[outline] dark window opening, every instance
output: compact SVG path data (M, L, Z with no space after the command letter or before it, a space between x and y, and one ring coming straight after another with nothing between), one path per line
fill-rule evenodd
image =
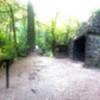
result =
M56 44L55 51L55 56L59 58L67 57L67 54L68 50L67 52L68 48L67 45L59 44L57 46Z

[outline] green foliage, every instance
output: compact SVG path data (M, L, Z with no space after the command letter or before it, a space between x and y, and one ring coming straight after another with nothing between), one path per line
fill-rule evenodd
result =
M0 47L0 51L5 54L6 57L10 59L16 57L16 53L14 47L14 45L13 40L12 42L10 38L9 40L9 34L4 33L0 33L0 39L1 43Z
M0 47L1 47L5 44L5 40L6 38L4 34L2 33L0 33Z
M14 48L14 44L13 43L9 43L5 45L4 45L2 49L2 51L6 56L8 59L12 59L16 57L16 53Z
M29 46L27 44L27 34L26 29L22 26L18 27L20 28L17 34L17 38L18 44L17 42L18 50L18 56L26 56L28 54L28 50Z
M0 0L0 35L0 52L4 53L8 58L14 58L18 56L25 56L28 54L29 46L33 45L33 42L29 39L31 39L35 40L35 34L34 34L34 38L32 34L27 34L27 27L29 26L27 22L27 11L25 7L21 5L16 3L15 0L5 0L5 3L4 0ZM35 27L36 25L36 46L37 44L39 47L39 53L42 54L49 56L53 56L53 50L52 50L55 45L59 44L63 44L67 45L75 36L75 33L79 26L79 22L76 20L67 20L69 21L65 24L59 27L57 26L58 16L57 14L55 17L55 18L52 19L48 25L46 25L37 21ZM35 33L34 27L31 27L32 31L32 32L30 33ZM12 20L11 12L12 10L14 20ZM30 45L27 44L27 40L30 40ZM32 22L31 20L29 21L33 23L34 19ZM31 17L33 18L32 15ZM15 28L15 33L14 31ZM30 32L30 29L29 30ZM31 38L28 38L29 37Z
M78 21L76 20L71 20L73 19L67 21L69 21L68 23L61 26L62 27L57 27L56 21L54 20L51 21L50 23L51 23L50 25L46 25L38 22L37 24L37 28L36 31L37 29L37 34L36 43L39 47L39 52L42 54L50 55L51 57L52 53L52 45L55 41L55 45L60 44L65 45L67 46L71 40L75 37L76 33L76 31L79 27L80 25Z
M49 45L46 45L46 43L51 42L47 39L49 37L45 35L49 35L48 32L49 34L48 27L47 25L43 25L39 23L39 26L37 30L36 41L36 45L40 46L39 47L39 52L40 54L44 54L45 52L49 51ZM46 40L47 40L47 41L46 42ZM49 44L50 44L51 43L49 43Z
M27 55L28 50L27 52L28 45L27 47L26 42L26 38L27 38L26 34L27 30L26 31L27 26L26 19L27 18L26 15L26 8L23 6L15 2L15 0L6 0L5 2L2 0L0 0L0 16L1 14L0 19L0 52L5 54L7 58L14 58L18 56L23 56ZM14 23L12 23L11 10L11 8L13 12L12 12L14 16L14 21L15 19ZM13 31L13 24L15 25L15 33ZM16 38L17 42L16 40L16 45L14 41L15 38ZM14 33L16 36L16 37L14 37ZM17 50L16 48L17 46Z

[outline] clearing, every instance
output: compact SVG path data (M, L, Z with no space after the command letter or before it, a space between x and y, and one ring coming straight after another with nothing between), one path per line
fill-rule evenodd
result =
M8 89L5 88L5 72L3 69L0 73L0 100L100 100L100 69L94 68L88 68L82 67L84 63L72 61L70 59L66 58L53 58L45 57L34 54L30 54L28 57L24 58L20 58L15 61L12 65L10 69L10 88Z

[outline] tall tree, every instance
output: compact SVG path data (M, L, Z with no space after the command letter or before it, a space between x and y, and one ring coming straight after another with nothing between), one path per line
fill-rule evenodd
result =
M11 22L12 24L13 35L15 46L16 52L18 55L18 53L17 49L18 51L17 44L17 39L15 26L15 19L13 9L11 5L9 3L8 5L10 13L10 16L12 20Z
M27 36L27 41L29 48L29 50L34 50L35 46L35 17L34 19L35 15L34 17L35 14L34 13L33 6L30 0L27 5L27 12L28 22L28 26L27 33L28 31Z

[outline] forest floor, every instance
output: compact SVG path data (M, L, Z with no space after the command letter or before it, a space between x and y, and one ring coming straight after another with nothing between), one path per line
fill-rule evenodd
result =
M2 70L0 73L0 100L100 100L100 69L94 68L87 68L83 67L83 63L73 61L67 58L50 58L41 56L34 54L30 54L28 57L24 58L20 58L15 61L10 68L10 88L8 89L5 88L5 70Z

